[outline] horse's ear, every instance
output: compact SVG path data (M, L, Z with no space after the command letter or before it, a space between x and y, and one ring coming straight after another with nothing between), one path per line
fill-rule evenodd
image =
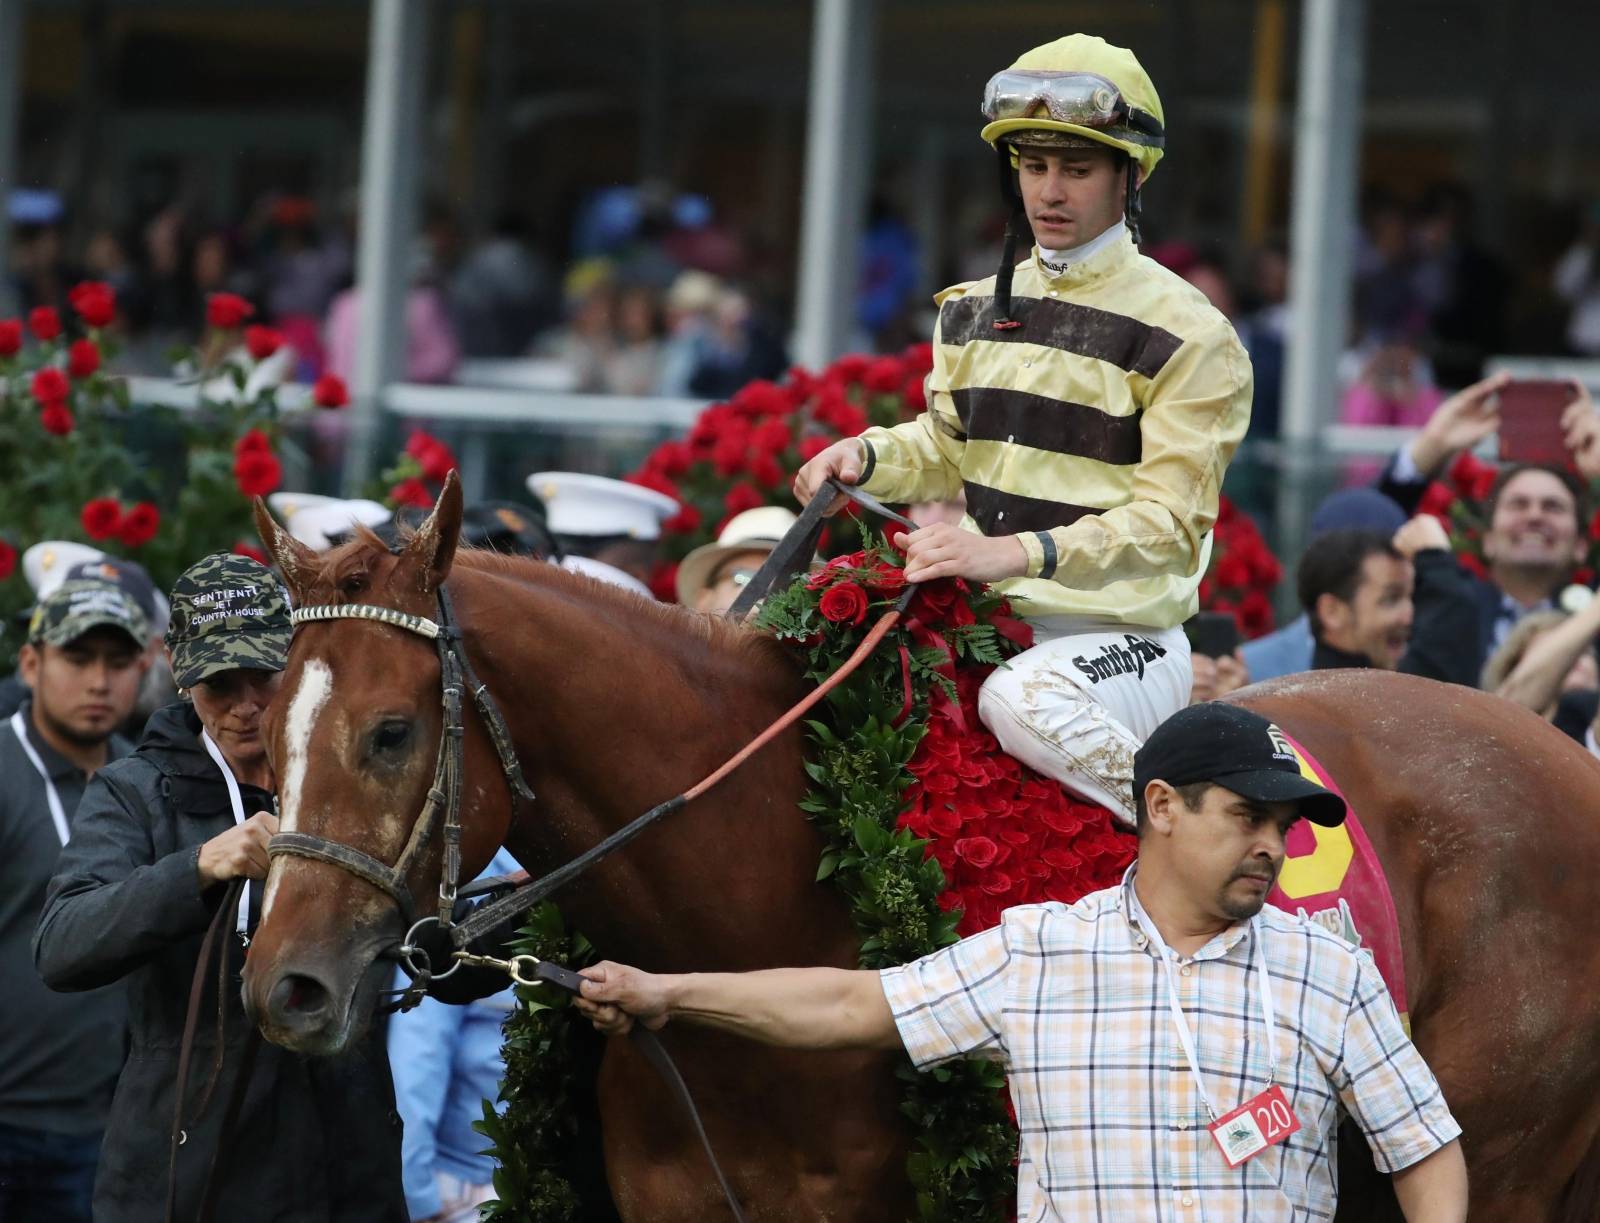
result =
M292 596L298 601L310 586L310 576L314 570L315 553L308 547L292 537L272 515L258 495L253 500L253 511L257 532L266 550L269 559L283 576Z
M417 530L402 554L402 564L416 569L423 592L432 594L443 583L451 568L459 537L463 513L463 496L458 475L453 469L447 476L433 510Z

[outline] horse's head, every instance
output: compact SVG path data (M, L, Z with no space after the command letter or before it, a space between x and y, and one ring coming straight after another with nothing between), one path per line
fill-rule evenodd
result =
M276 778L282 833L296 833L351 850L386 868L402 862L433 783L444 721L439 656L431 639L371 618L299 624L282 685L266 720L265 735ZM267 876L262 915L244 973L244 1003L268 1040L300 1052L337 1053L359 1032L393 965L380 957L404 935L400 905L386 890L325 858L277 853ZM429 620L438 619L438 592L454 559L462 512L461 489L452 475L434 511L397 554L368 534L326 555L314 554L290 537L257 502L259 533L288 584L296 608L362 603ZM406 860L402 887L426 914L443 868L439 831L434 827L430 841ZM505 825L475 817L463 848L466 864L481 870ZM473 777L495 764L481 759L485 746L468 741ZM462 796L464 809L485 805L469 791Z

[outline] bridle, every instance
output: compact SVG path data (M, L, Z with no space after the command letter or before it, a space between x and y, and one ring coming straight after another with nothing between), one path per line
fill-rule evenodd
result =
M301 857L333 864L386 893L397 905L407 932L399 953L413 975L436 980L449 973L435 975L418 959L414 938L419 928L433 921L449 932L458 896L461 865L461 793L464 747L463 688L471 695L497 753L514 802L532 803L536 798L525 781L506 723L486 686L479 681L462 647L462 632L454 621L449 594L442 583L437 590L438 621L373 604L326 604L296 608L290 613L293 626L352 618L390 625L433 641L440 660L443 721L433 777L423 808L414 822L407 842L393 866L347 844L299 831L280 832L269 840L268 855ZM437 830L442 832L444 858L439 887L437 913L420 916L406 878L431 843Z

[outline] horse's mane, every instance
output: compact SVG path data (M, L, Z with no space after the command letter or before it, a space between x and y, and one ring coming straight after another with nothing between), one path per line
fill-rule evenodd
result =
M550 588L588 606L612 609L679 639L687 635L698 645L727 653L786 657L774 639L719 616L697 612L677 604L668 604L542 560L461 544L451 565L455 568L505 577L522 584ZM314 557L303 575L319 595L336 596L358 575L371 573L380 559L393 554L390 546L370 529L358 524L351 541ZM396 544L402 548L415 532L405 528Z

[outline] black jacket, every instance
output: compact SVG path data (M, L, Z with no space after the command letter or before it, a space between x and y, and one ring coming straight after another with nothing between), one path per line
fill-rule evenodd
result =
M1476 688L1482 664L1482 631L1480 602L1475 587L1481 586L1443 549L1428 549L1415 554L1414 615L1409 645L1397 668L1400 672ZM1353 655L1318 641L1313 649L1312 670L1373 665L1365 656Z
M203 934L224 888L199 889L198 846L234 824L222 775L198 740L200 724L192 708L179 703L156 713L137 752L98 771L83 798L68 847L63 849L34 941L34 959L48 984L59 990L85 989L126 977L128 989L130 1053L119 1080L104 1140L94 1195L95 1217L122 1223L160 1222L164 1205L178 1053L190 985ZM308 1058L262 1043L234 1135L218 1218L268 1223L403 1223L407 1218L400 1169L400 1126L382 1034L374 1027L358 1047L336 1060ZM227 991L226 1052L222 1082L203 1116L189 1119L179 1155L179 1219L192 1219L217 1141L221 1114L248 1025L237 988L245 956L239 938L229 936L233 986ZM192 1061L188 1114L192 1114L215 1047L216 993L208 983ZM268 793L243 786L246 813L271 807ZM259 918L260 886L251 886L251 929Z

